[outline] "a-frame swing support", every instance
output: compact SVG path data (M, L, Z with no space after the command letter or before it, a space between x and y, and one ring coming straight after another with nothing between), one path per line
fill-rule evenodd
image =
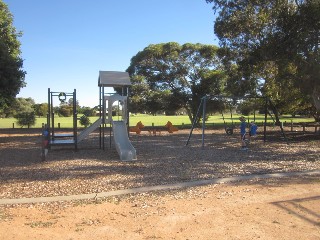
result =
M205 125L206 107L206 103L208 98L229 99L234 99L259 98L263 98L265 103L265 113L264 120L263 137L265 143L266 141L266 135L267 119L268 113L270 114L268 110L268 105L270 105L276 119L276 123L280 126L281 131L284 138L287 142L288 143L284 130L281 123L280 122L277 109L276 109L271 100L267 97L235 97L231 96L227 97L223 96L211 96L205 95L207 96L202 97L195 117L194 118L190 132L186 143L186 147L188 145L194 128L199 117L202 108L202 148L204 148L205 132Z

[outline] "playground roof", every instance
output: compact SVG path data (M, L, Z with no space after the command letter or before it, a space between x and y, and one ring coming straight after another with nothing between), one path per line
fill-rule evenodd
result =
M99 71L98 86L101 87L110 87L127 86L131 86L131 82L129 76L130 75L126 72L112 71Z

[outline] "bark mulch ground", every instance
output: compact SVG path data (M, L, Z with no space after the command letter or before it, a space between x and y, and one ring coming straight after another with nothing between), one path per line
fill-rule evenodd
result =
M109 147L109 137L106 138L105 150L99 149L99 136L97 132L93 133L79 144L77 152L71 147L60 148L56 147L49 151L46 161L41 161L41 131L34 129L0 129L0 198L22 198L82 194L164 184L196 180L200 180L243 175L284 172L291 172L320 169L320 135L312 132L293 134L288 134L289 145L276 129L269 129L268 137L265 143L260 135L251 142L248 151L241 151L238 134L228 135L222 130L210 130L206 131L204 148L201 147L201 130L195 128L187 147L186 144L190 130L183 130L171 134L164 132L156 136L144 132L139 135L130 133L130 139L137 152L138 160L133 162L121 162L114 146Z

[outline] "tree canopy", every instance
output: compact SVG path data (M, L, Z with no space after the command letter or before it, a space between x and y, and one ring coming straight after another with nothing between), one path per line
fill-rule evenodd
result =
M202 97L207 94L218 94L222 91L224 76L221 67L221 62L217 54L218 49L215 45L195 44L188 43L181 45L175 42L167 42L169 43L154 44L150 45L143 50L137 53L131 60L131 64L127 70L132 80L133 84L131 93L133 101L140 101L140 105L151 105L150 109L159 109L164 105L171 108L171 110L182 108L186 110L191 121L196 114L197 108ZM162 105L160 101L163 101Z
M232 83L246 82L246 86L257 87L257 82L261 81L265 84L261 90L266 94L287 97L287 99L282 99L283 102L290 102L295 101L298 105L307 102L320 110L320 54L319 50L320 40L320 0L281 0L277 1L257 0L253 1L241 0L227 1L229 0L206 0L206 2L213 4L213 10L217 13L217 17L214 27L214 32L218 36L224 55L224 61L231 70L236 62L237 75ZM280 86L275 93L275 86ZM248 91L253 90L249 88L244 90Z
M0 1L0 110L3 110L4 107L9 105L19 92L21 88L25 86L25 71L22 69L23 65L23 61L20 56L20 43L18 39L22 34L16 30L13 24L13 17L8 8L6 4L1 0Z

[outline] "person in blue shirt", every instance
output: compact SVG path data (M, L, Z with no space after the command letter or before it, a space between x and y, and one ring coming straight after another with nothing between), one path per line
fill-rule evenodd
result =
M257 128L258 128L254 121L253 120L250 124L249 129L249 139L252 139L250 138L256 136L257 132Z
M240 122L241 121L240 125L241 143L241 150L247 150L246 141L245 143L246 135L246 126L247 128L246 118L244 116L240 116L242 117L239 117Z

